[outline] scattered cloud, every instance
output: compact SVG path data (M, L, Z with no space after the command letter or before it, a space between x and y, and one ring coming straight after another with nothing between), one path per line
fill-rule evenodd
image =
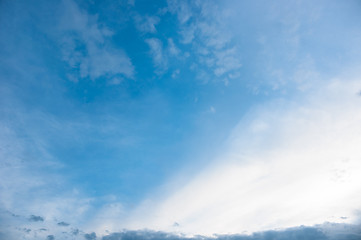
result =
M195 54L199 64L205 67L214 73L214 77L229 80L229 74L236 74L242 66L241 59L242 54L232 41L232 35L228 30L224 23L227 18L227 13L222 10L218 5L208 2L168 1L168 9L170 13L177 15L179 24L179 33L182 39L181 42L184 44L191 44L196 51L193 53Z
M240 61L240 57L237 52L235 48L231 48L233 49L226 49L228 50L214 52L214 55L216 59L215 64L214 74L218 77L223 75L227 73L229 78L232 79L231 75L232 76L234 76L241 67L242 65Z
M36 80L46 82L58 74L50 74L49 78L42 77L53 70L37 71L31 68L44 68L56 58L30 53L44 59L25 68L18 57L5 65L2 77L14 76L2 83L1 94L12 90L17 97L18 89L27 89L29 97L20 96L22 108L16 108L11 98L1 97L9 102L2 106L0 128L0 239L123 239L173 240L188 239L264 240L269 239L360 239L361 233L360 226L347 224L359 221L361 180L359 176L361 154L359 148L361 129L360 80L335 79L321 80L317 60L310 54L299 54L303 39L300 33L304 28L299 17L288 14L281 22L282 41L272 47L284 44L290 47L285 61L294 61L290 70L287 64L269 65L267 79L274 90L282 89L291 82L296 85L297 92L287 99L279 98L256 108L244 116L229 138L228 147L197 175L191 177L171 190L163 191L161 197L148 198L133 211L122 205L116 197L108 202L90 190L96 199L82 195L75 187L77 179L69 185L67 162L73 159L57 161L54 152L67 152L58 156L74 155L52 143L79 146L63 142L59 132L82 141L91 134L79 137L76 131L68 130L78 128L85 132L102 131L93 138L107 138L103 128L94 130L97 123L114 125L103 121L69 123L64 119L91 109L93 105L77 107L69 111L57 111L56 106L82 97L82 89L73 89L51 80L44 88L36 88ZM215 79L227 85L242 76L243 52L235 42L234 35L226 26L228 14L220 3L209 1L170 1L162 16L132 15L135 25L144 37L158 75L164 74L169 68L172 79L189 73L179 65L173 66L173 61L189 57L190 68L203 83ZM103 20L101 14L90 14L79 6L93 6L66 0L59 5L61 16L54 14L56 21L51 31L68 69L60 75L74 82L86 79L95 81L105 77L105 84L118 85L136 74L132 60L115 42L114 33ZM187 84L168 86L177 101L169 97L167 104L199 96L202 101L195 100L202 110L216 115L216 109L206 98L215 103L211 95L219 89L208 89ZM24 33L18 30L25 40L34 37L26 46L36 53L43 46L36 46L35 41L48 44L42 31L46 27L29 22L36 27ZM177 20L178 30L160 34L161 17L172 15ZM52 88L61 93L59 99L44 106L41 98L33 97ZM131 115L129 122L135 120L134 129L144 130L138 125L139 115L128 111L135 106L131 95L131 103L124 113ZM117 112L123 102L116 98L115 105L105 101L104 112L113 107ZM186 105L180 107L186 119L194 119L195 110L190 111ZM258 43L266 48L272 39L262 33ZM123 92L140 96L138 87L131 86ZM122 227L133 229L151 228L155 231L119 231ZM22 21L40 17L30 10ZM277 19L295 5L272 16ZM92 160L84 164L81 169L94 167ZM272 63L279 61L277 53L269 57ZM104 113L89 110L87 117ZM28 50L19 47L19 57ZM17 17L9 27L21 22ZM313 225L324 221L333 222L317 226ZM60 113L49 114L39 108ZM217 111L225 108L217 102ZM116 127L108 126L116 136ZM188 87L197 93L187 94ZM120 110L114 118L123 117ZM112 93L104 98L114 99ZM40 30L32 36L28 32ZM289 228L302 224L309 226ZM225 233L243 233L236 236ZM225 235L212 235L215 231ZM10 37L2 42L12 42ZM152 121L147 121L147 126L152 126ZM64 69L62 64L55 71ZM135 1L127 1L133 7ZM281 227L286 229L267 231ZM18 77L19 72L26 78ZM183 133L190 129L178 130ZM180 39L173 35L176 31Z

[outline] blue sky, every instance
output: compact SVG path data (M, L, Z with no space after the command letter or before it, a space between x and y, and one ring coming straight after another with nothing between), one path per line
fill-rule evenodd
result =
M187 235L242 234L290 228L320 226L326 232L325 222L359 225L361 203L361 152L359 148L361 111L361 52L360 1L355 1L174 1L73 1L39 1L34 2L18 1L1 1L0 6L0 171L0 235L10 239L92 239L110 239L123 230L140 230L161 231Z

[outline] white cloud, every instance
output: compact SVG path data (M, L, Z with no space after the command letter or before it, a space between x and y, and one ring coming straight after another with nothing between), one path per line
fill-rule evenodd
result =
M156 26L160 21L160 18L156 16L145 16L143 17L138 14L134 16L134 20L137 28L140 32L145 33L157 33Z
M175 44L172 38L168 38L168 50L169 54L175 56L179 55L180 51L176 45Z
M181 37L181 42L184 44L188 44L192 42L195 37L195 32L197 29L195 25L193 24L192 24L188 26L181 26L179 33L180 34L182 38Z
M168 9L171 13L176 14L177 14L178 19L181 24L185 24L192 16L193 14L191 10L191 8L187 3L186 1L179 1L173 0L169 0L167 1L168 5Z
M64 1L62 6L63 10L63 15L61 19L56 37L60 37L61 45L63 53L63 58L69 65L73 72L77 72L70 78L73 80L79 77L84 78L88 77L93 80L100 77L109 76L113 76L117 74L121 74L128 78L132 78L134 74L134 68L129 57L125 53L124 51L112 47L108 40L113 33L108 29L100 25L96 17L88 14L80 9L78 7L74 1Z
M215 77L223 81L230 81L228 75L239 71L242 65L240 59L241 53L232 42L232 34L228 31L229 27L224 26L228 16L227 12L216 4L212 4L208 2L201 2L201 1L189 3L184 1L179 2L173 1L168 1L168 7L170 12L177 15L179 22L179 33L181 36L181 43L186 44L191 44L196 51L194 52L200 64L207 67L210 71L214 73Z
M152 57L153 61L153 63L156 68L155 72L160 75L165 73L168 69L169 65L169 61L173 58L179 57L180 53L180 51L174 42L172 38L168 38L167 45L163 47L163 44L161 40L157 38L148 38L150 39L145 39L145 41L148 45L150 49L150 53ZM179 74L179 70L175 70L173 73L172 78L174 75L174 77Z
M214 71L214 72L216 76L220 76L226 73L230 73L227 75L231 75L234 74L234 69L235 71L239 69L240 69L242 65L240 59L240 57L237 52L235 48L231 49L228 49L224 51L218 51L214 53L214 54L216 61L216 67Z
M162 43L159 39L155 38L149 38L151 39L146 39L145 42L149 45L150 49L150 53L152 56L154 65L158 68L158 72L161 73L162 73L167 70L168 66L168 62L167 55L166 56L163 49L163 45Z
M361 87L359 79L352 81L334 79L315 86L304 95L295 96L290 100L276 100L249 113L239 124L229 139L229 146L222 155L217 157L211 165L184 184L173 186L163 198L145 201L125 224L128 228L139 229L146 227L157 230L173 231L172 225L175 221L180 224L176 231L193 234L234 233L247 232L303 225L312 225L326 222L352 222L358 219L355 211L361 209L361 175L361 152L359 146L361 139L361 98L357 93Z
M171 76L173 79L178 77L180 73L180 71L181 70L177 69L174 71L173 72Z

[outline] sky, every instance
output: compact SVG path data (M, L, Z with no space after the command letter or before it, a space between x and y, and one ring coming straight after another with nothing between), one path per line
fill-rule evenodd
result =
M257 1L217 0L118 0L53 0L17 1L1 0L0 8L0 240L22 239L183 240L233 239L237 240L298 239L359 239L361 234L361 2L357 0L340 1L332 0Z

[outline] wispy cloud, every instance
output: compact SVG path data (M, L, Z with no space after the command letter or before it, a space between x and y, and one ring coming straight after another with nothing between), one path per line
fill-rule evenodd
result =
M156 71L160 74L164 73L167 69L168 67L168 58L166 54L164 53L162 41L156 38L149 38L151 39L146 39L145 42L149 45L150 51L150 53L152 57L154 65L156 66L158 70Z
M160 18L156 16L142 16L138 14L134 14L134 19L136 27L140 32L145 33L157 33L156 26L160 21Z
M175 44L172 38L168 38L168 50L169 54L174 56L178 56L180 52L180 50Z
M194 53L198 60L198 64L213 72L214 74L213 78L218 78L229 81L231 74L235 75L242 68L241 58L242 54L236 46L232 42L232 36L228 30L229 28L225 27L223 22L227 18L227 14L222 11L217 4L212 4L209 2L198 2L194 3L185 1L168 1L168 10L172 13L177 15L179 23L179 33L182 38L181 42L184 44L191 44L196 51Z
M145 41L148 45L150 49L150 54L152 57L153 63L156 69L155 72L156 74L161 75L165 73L168 69L170 66L170 62L172 59L176 59L180 57L181 53L180 49L177 46L172 38L167 38L167 43L164 47L162 40L161 42L161 39L155 38L147 38L149 39L145 39Z
M65 2L61 6L63 13L56 36L60 38L60 43L63 54L63 58L69 65L70 69L69 78L76 81L80 78L89 78L94 80L100 77L112 77L119 74L132 79L134 72L134 68L130 59L123 50L113 47L109 40L113 33L107 28L99 24L96 17L89 14L78 7L75 2L70 0Z

